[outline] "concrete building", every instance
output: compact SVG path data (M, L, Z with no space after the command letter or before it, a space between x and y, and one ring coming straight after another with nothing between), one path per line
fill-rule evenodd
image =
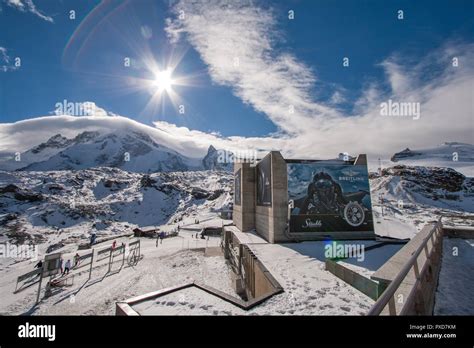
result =
M290 163L300 163L304 166L309 165L329 163L333 165L349 167L358 167L367 169L367 162L366 155L359 155L356 159L324 161L311 161L285 160L279 151L272 151L255 165L243 162L234 164L235 185L233 215L233 222L240 231L245 232L255 230L257 234L269 242L274 243L309 240L334 239L370 239L374 238L371 209L365 209L366 227L364 231L348 225L348 229L327 228L323 231L315 231L291 230L290 223L293 202L289 197L288 176ZM359 204L354 203L356 209L361 209ZM368 178L365 178L367 188L368 192ZM369 204L370 208L370 194L368 194Z

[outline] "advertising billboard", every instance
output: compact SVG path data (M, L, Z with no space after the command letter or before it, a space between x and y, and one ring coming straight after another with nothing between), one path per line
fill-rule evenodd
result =
M374 232L367 165L355 165L349 162L333 160L331 161L287 161L288 181L288 195L290 203L290 232L332 232L359 231Z
M271 174L271 155L267 155L258 163L257 168L257 206L272 206L272 189L271 185L272 181Z
M237 205L241 205L241 169L240 169L235 173L234 184L234 204Z

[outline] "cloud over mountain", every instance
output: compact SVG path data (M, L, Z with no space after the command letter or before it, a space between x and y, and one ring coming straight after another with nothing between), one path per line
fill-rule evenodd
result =
M280 149L289 155L308 157L328 156L343 151L353 153L362 152L379 155L390 155L395 149L405 146L426 147L438 143L442 138L468 142L472 140L473 122L472 87L474 83L474 44L449 42L429 54L423 59L409 65L395 53L380 63L380 67L384 70L389 92L376 83L370 84L358 100L354 101L354 113L343 113L334 104L334 99L327 101L318 100L313 93L314 87L325 88L324 83L319 81L315 72L284 47L284 35L278 30L275 13L270 9L257 6L250 1L231 2L215 0L204 3L180 1L173 8L174 15L168 19L166 30L171 41L187 40L198 53L208 68L209 75L216 84L229 87L238 98L266 116L280 128L279 134L270 137L252 138L235 137L231 139L234 144L252 148ZM420 104L421 118L381 116L380 104L390 99L402 103L411 102ZM196 135L195 131L165 125L168 131L173 131L184 140ZM453 56L459 60L459 67L452 66ZM342 93L337 93L337 99L345 98Z

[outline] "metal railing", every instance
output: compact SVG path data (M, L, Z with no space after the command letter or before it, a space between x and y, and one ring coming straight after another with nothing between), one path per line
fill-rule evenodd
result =
M428 234L397 275L385 290L367 314L369 316L380 315L386 306L389 305L389 315L396 315L395 301L394 297L396 292L412 268L415 267L416 281L405 301L405 305L402 309L399 314L402 315L406 314L408 306L412 301L420 282L421 276L425 270L425 266L421 271L417 269L416 261L421 253L427 246L428 242L434 235L436 239L433 243L433 250L438 242L443 233L441 218L440 218ZM431 254L426 256L429 260Z

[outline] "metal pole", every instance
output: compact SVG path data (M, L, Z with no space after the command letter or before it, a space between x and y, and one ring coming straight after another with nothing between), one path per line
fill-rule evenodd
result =
M113 250L111 248L109 256L109 266L107 274L108 273L111 271L111 267L112 257Z
M89 276L88 280L92 279L91 278L92 269L94 257L94 249L92 249L92 253L91 260L90 269Z
M38 304L39 302L40 294L41 290L41 286L43 277L43 272L44 262L41 268L41 273L39 283L37 296L36 303L34 304Z
M123 244L122 249L122 251L123 255L121 269L124 265L125 259L125 247Z

